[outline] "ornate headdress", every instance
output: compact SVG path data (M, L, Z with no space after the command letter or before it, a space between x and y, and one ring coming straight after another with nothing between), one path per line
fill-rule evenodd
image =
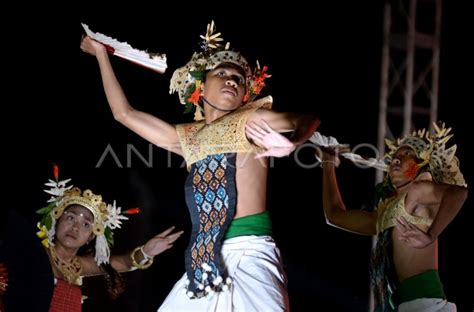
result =
M247 61L239 52L229 50L229 42L224 47L220 44L224 39L220 37L221 33L215 33L215 29L214 21L207 25L207 30L205 35L201 35L202 41L200 45L201 52L194 53L190 61L184 66L175 70L171 79L170 86L170 93L178 92L180 103L186 106L185 113L195 110L194 120L199 120L203 119L201 108L199 107L200 91L201 84L207 72L214 69L222 63L228 62L236 64L243 69L246 75L246 81L247 91L244 97L244 102L250 102L257 96L265 85L264 80L271 76L266 73L268 68L265 66L261 69L258 62L253 72Z
M77 204L86 208L92 213L94 218L92 232L96 236L95 253L95 260L98 265L109 262L110 252L110 248L113 244L113 229L120 228L122 220L129 219L122 214L131 214L136 213L137 208L121 212L121 208L116 206L115 200L112 204L107 204L102 200L102 196L94 194L91 190L85 190L82 192L79 188L65 185L72 179L58 181L58 170L56 166L54 171L55 181L51 180L44 184L52 188L44 191L52 196L48 201L48 206L40 209L36 212L43 215L42 219L38 224L39 230L38 235L42 240L44 247L54 246L54 242L56 222L63 214L66 208L71 205Z
M440 183L452 184L462 186L467 186L463 176L459 168L459 161L455 154L457 148L456 144L446 149L446 144L454 134L449 134L452 129L446 128L444 123L437 124L433 123L435 132L432 134L424 129L415 131L411 134L393 141L386 139L385 142L389 150L386 156L391 159L397 150L404 146L409 146L414 150L418 158L422 161L420 165L428 165L434 181Z

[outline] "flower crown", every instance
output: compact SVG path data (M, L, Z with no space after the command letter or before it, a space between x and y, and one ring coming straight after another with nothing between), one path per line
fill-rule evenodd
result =
M454 145L446 149L446 144L454 134L449 134L452 129L446 128L444 123L433 123L435 132L432 134L424 129L419 130L394 141L384 139L389 150L386 157L390 160L398 149L404 146L409 146L414 150L418 158L422 161L418 166L428 165L434 181L440 183L452 184L462 186L467 186L463 176L459 168L459 159L454 155L458 146Z
M170 93L178 92L179 99L181 104L185 105L185 113L195 111L194 120L200 120L204 118L199 104L201 88L201 84L207 72L214 69L222 63L228 62L236 64L243 69L246 75L246 81L247 91L244 97L244 102L252 102L265 85L264 79L271 77L267 72L267 66L261 68L257 60L256 69L253 72L247 61L239 52L229 50L229 42L224 47L220 43L225 40L221 37L221 33L215 33L215 29L214 20L211 23L207 25L207 30L205 35L201 35L202 41L200 45L201 52L194 53L190 61L184 66L175 70L172 76L170 84Z
M129 220L124 214L133 214L138 212L139 210L135 208L122 212L120 207L117 207L115 201L111 204L107 204L102 200L102 196L94 194L91 190L85 190L82 192L78 187L66 186L72 179L58 181L58 169L55 165L54 170L55 180L49 180L45 185L51 188L44 191L53 196L47 201L49 205L36 211L43 216L38 225L40 230L37 234L42 240L43 245L47 248L54 246L54 242L56 222L63 214L67 207L76 204L88 209L92 213L94 218L92 232L96 236L95 255L95 259L98 265L109 262L110 254L110 248L113 244L113 230L121 227L122 220Z

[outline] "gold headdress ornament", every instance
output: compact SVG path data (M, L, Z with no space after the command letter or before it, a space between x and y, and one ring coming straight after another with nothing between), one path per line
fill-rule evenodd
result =
M454 134L450 134L452 128L446 128L444 123L437 124L433 123L435 132L432 134L424 129L419 130L394 141L384 139L389 150L386 156L391 159L396 151L403 146L409 146L415 151L418 158L422 161L421 165L428 165L434 181L440 183L452 184L462 186L467 186L463 176L459 168L459 161L455 154L457 148L456 144L446 149L446 144Z
M261 69L258 60L254 72L250 67L246 59L238 52L229 50L229 42L223 47L221 43L223 39L220 32L215 33L215 27L213 20L207 27L206 34L200 36L202 40L200 47L203 51L194 54L189 62L184 66L175 70L170 81L170 93L178 92L179 99L181 104L185 105L185 113L195 110L194 120L199 120L203 119L202 111L198 104L200 98L201 84L208 70L212 70L222 63L228 62L236 64L243 69L246 74L247 93L244 97L245 102L252 101L260 92L265 85L264 79L272 77L265 72L269 69L265 66Z
M85 190L82 192L80 188L65 185L72 179L58 181L58 170L56 165L54 171L55 180L50 180L45 185L52 188L44 191L52 196L48 201L49 205L36 211L44 216L38 224L40 230L37 234L42 240L43 245L48 248L50 245L54 246L56 221L62 216L67 207L76 204L86 208L92 213L94 218L92 232L96 236L95 255L95 259L98 265L109 262L110 252L110 248L113 244L113 230L121 227L122 220L129 220L124 214L133 214L138 212L139 210L135 208L122 212L120 207L117 207L115 201L111 204L107 204L102 200L102 196L94 194L91 190Z
M56 207L52 211L54 218L57 219L62 215L67 207L71 205L79 205L85 207L93 214L94 220L92 232L96 235L100 235L104 234L105 221L109 217L106 203L102 201L102 196L94 194L91 190L85 189L83 193L77 186L73 188L65 191L62 197L58 202Z

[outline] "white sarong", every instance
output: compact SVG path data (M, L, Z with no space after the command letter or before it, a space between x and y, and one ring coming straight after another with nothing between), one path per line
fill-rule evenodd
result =
M444 299L436 298L420 298L400 304L398 308L398 312L456 312L457 310L455 303L448 302Z
M289 303L287 291L287 280L281 264L280 253L273 239L269 236L239 236L224 241L222 248L222 258L229 276L234 280L229 290L210 294L202 298L196 299L191 299L187 296L185 286L186 274L177 282L158 311L163 312L196 312L200 311L231 312L241 311L250 312L254 311L265 312L289 311Z

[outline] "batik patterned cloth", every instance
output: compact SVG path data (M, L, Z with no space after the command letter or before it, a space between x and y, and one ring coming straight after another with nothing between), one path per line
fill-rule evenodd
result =
M391 278L393 270L391 266L390 256L389 252L391 249L392 244L391 239L392 227L378 234L376 245L372 253L370 268L370 275L372 287L374 295L374 312L380 312L395 311L395 305L392 296L395 290L395 284Z
M186 182L186 199L190 211L193 227L190 243L187 249L185 258L187 274L189 280L188 291L190 297L201 297L212 291L220 291L227 288L231 280L226 279L225 268L220 255L223 237L234 216L236 203L235 170L235 154L217 154L208 156L192 165L191 171Z

